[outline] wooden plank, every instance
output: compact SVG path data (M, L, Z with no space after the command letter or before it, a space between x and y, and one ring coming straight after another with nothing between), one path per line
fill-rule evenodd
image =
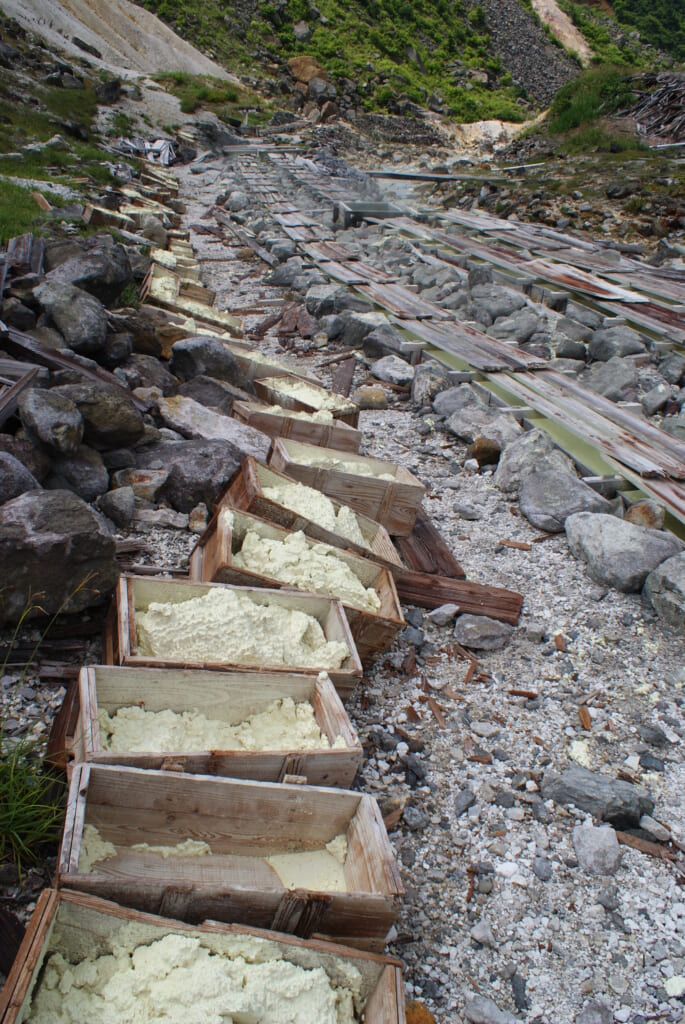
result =
M346 396L349 396L353 381L356 362L355 358L351 358L343 361L334 374L331 384L331 388L332 392Z
M341 421L335 421L331 424L319 423L312 420L299 419L288 415L287 409L279 413L275 412L271 406L253 402L234 401L230 415L235 418L274 438L282 437L348 452L357 453L361 444L362 435L360 431Z
M519 593L500 588L480 584L470 581L448 578L421 572L406 571L397 581L397 588L400 598L408 603L427 608L436 608L446 603L458 604L462 612L486 616L517 625L524 597Z
M395 539L395 544L403 560L412 571L437 575L454 579L463 579L466 575L461 565L456 559L438 530L431 521L423 509L420 508L412 533L405 537Z
M8 975L18 953L25 934L25 928L19 918L6 908L0 905L0 974Z

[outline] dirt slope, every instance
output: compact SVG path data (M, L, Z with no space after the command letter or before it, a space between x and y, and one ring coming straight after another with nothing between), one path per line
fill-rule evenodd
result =
M75 35L102 53L104 65L117 72L150 73L165 70L186 71L195 74L209 74L222 78L229 77L224 69L181 38L154 15L126 0L50 0L49 5L42 0L0 0L0 6L5 13L15 18L25 27L45 37L48 42L70 52L85 55L72 41Z

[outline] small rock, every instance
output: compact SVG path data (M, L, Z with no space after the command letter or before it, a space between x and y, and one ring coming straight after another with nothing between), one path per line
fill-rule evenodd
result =
M469 614L464 614L459 617L455 625L454 636L457 641L465 646L478 650L497 650L505 646L510 639L513 632L513 626L488 617Z
M649 815L643 815L639 822L639 827L645 831L655 840L659 842L668 842L671 837L671 832Z
M415 374L414 367L399 357L394 355L388 355L378 360L371 365L370 371L373 376L382 381L396 385L402 386L411 384Z
M665 980L664 987L667 995L671 998L680 998L685 996L685 976L681 975L675 975Z
M461 817L470 807L474 805L476 801L476 797L473 791L469 788L465 788L456 796L454 803L454 810L456 818Z
M133 488L129 486L124 486L101 495L98 500L97 505L106 516L120 528L127 528L131 523L135 509L135 494Z
M592 874L599 875L614 875L621 863L621 853L614 829L607 825L599 827L583 825L575 827L573 831L573 842L579 865L585 870Z
M645 351L645 345L639 334L630 328L625 326L600 329L594 332L588 344L588 349L591 359L606 362L613 357L624 357Z
M387 396L385 390L379 386L361 386L354 391L351 399L359 406L360 410L387 409Z
M403 820L410 831L419 831L427 827L428 823L428 815L420 808L409 805L404 808L402 816Z
M29 491L42 489L40 484L19 459L8 453L0 451L0 505L5 503Z
M490 925L487 921L481 920L471 928L470 933L471 939L481 945L492 949L496 949L497 945L494 934Z
M517 493L522 480L531 473L554 469L574 473L572 460L557 448L547 433L537 429L533 429L524 433L518 438L507 445L501 455L494 478L495 485L506 493L513 494Z
M597 1000L592 1000L587 1002L575 1018L577 1024L613 1024L613 1015L611 1010L603 1003Z
M645 751L640 757L640 767L648 771L653 771L661 773L665 771L665 764L663 760Z
M460 609L456 604L447 603L434 609L427 614L427 618L435 625L439 627L443 627L451 624L459 613Z
M553 867L551 863L547 858L541 857L535 857L533 861L532 868L535 875L541 880L545 882L551 880L553 873Z
M18 397L18 410L21 421L27 436L38 445L44 444L56 452L66 454L75 452L81 443L84 432L84 421L76 405L68 398L57 393L36 388L30 388Z
M640 526L651 529L659 530L663 529L665 516L663 507L656 502L650 499L645 499L634 503L628 508L623 517L625 521Z
M465 1018L471 1024L518 1024L516 1018L507 1011L502 1011L492 999L479 995L467 997L465 1005Z

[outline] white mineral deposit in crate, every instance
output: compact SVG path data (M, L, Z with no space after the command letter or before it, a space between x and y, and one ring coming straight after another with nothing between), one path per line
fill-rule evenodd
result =
M334 422L334 418L331 412L326 410L320 410L313 412L298 411L287 409L279 405L264 405L256 403L248 403L251 410L263 413L271 413L280 415L290 419L295 419L324 424L330 425Z
M309 545L303 532L290 533L282 540L262 536L254 530L247 530L240 551L233 556L233 566L286 582L300 589L328 595L361 609L377 612L382 604L374 588L366 588L347 563L340 558L334 548L320 544Z
M202 596L179 602L151 602L147 611L136 613L138 655L184 661L266 665L284 665L338 669L351 654L343 641L326 640L321 624L312 615L271 602L260 604L246 594L215 586Z
M356 407L351 401L339 395L326 392L322 389L302 381L279 377L265 378L262 383L271 388L277 393L282 394L301 402L317 410L322 410L334 412L353 412Z
M288 889L304 888L315 891L348 891L343 869L347 854L347 839L342 833L329 842L324 849L271 855L265 858L268 864L275 870L284 886Z
M355 1006L360 1000L361 976L356 968L346 971L351 987L335 987L322 967L302 968L280 957L275 945L246 935L241 942L241 955L228 956L208 949L199 936L172 934L130 950L114 944L114 954L89 957L73 965L58 951L49 956L25 1021L33 1024L153 1024L162 1020L174 1024L355 1024Z
M289 484L263 488L263 493L266 498L302 515L330 531L343 536L361 546L369 547L361 532L356 515L348 506L341 505L337 513L333 502L319 491L297 482Z
M168 709L156 712L147 710L137 705L120 707L112 716L102 707L98 712L102 748L114 752L188 752L202 750L303 750L330 749L331 744L318 726L312 705L306 701L295 703L291 697L273 700L263 711L256 712L234 726L218 719L210 719L195 709L179 712ZM343 737L337 737L333 745L334 749L345 748Z
M117 850L113 844L103 839L97 827L86 823L83 827L77 872L82 873L90 873L94 864L116 856Z
M300 461L307 465L355 475L360 475L386 481L391 481L395 479L395 472L391 471L386 472L380 471L368 463L360 461L347 460L331 456L314 453L308 453L304 456L298 455L295 461Z

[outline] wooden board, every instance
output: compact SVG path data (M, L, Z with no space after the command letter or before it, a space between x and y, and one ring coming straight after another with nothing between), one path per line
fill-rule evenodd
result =
M420 508L412 533L405 537L397 538L395 542L397 549L410 570L438 575L455 579L465 578L465 572L450 550L440 533L422 509Z
M274 438L282 437L343 451L354 453L358 452L362 436L360 431L339 421L329 424L294 418L285 412L275 412L270 405L235 401L232 408L232 416L242 422Z
M321 400L322 405L314 405L291 396L284 390L279 389L279 379L286 383L293 376L283 373L272 373L267 377L254 380L255 390L259 398L267 404L276 405L296 411L315 412L322 408L325 400L331 398L331 393L321 386L308 382L308 386L315 389ZM357 427L359 418L359 407L349 399L344 399L344 404L338 409L330 409L333 418L352 427Z
M452 579L425 573L407 571L397 581L398 592L402 600L421 607L436 608L446 603L458 604L462 612L486 616L517 625L524 599L521 594L505 589L488 586L464 580Z
M285 583L274 576L261 575L235 566L234 557L241 549L246 532L251 531L264 537L282 542L292 533L268 521L239 510L231 510L232 525L228 523L224 515L213 517L206 531L190 556L190 576L193 581L231 583L241 586L257 586L294 589L291 584ZM342 602L362 664L390 647L399 630L404 626L404 620L392 574L384 567L338 548L304 537L309 547L322 547L346 564L365 587L374 589L381 602L379 612L374 612Z
M297 775L312 785L345 788L351 786L362 761L363 754L359 739L329 678L309 675L241 672L227 673L191 670L91 666L81 670L78 683L77 719L68 751L78 762L175 771L277 782L287 775ZM264 750L129 751L113 752L103 748L97 712L104 710L113 716L119 708L137 705L148 711L200 712L209 718L236 725L282 698L291 698L295 703L310 702L317 724L330 743L330 749L306 750L295 748ZM339 737L345 742L343 747L333 748Z
M72 774L58 872L59 884L150 913L160 913L172 892L175 914L192 924L208 919L271 928L309 938L314 933L361 948L381 951L400 908L403 891L397 867L375 798L356 793L301 785L274 784L100 765L76 765ZM318 850L343 833L347 840L347 854L343 867L346 890L288 889L264 858L276 854ZM78 870L84 824L95 825L103 839L117 847L117 856L95 863L87 874ZM212 853L205 856L170 857L131 848L137 844L172 846L189 838L208 843Z
M107 664L129 665L134 667L191 668L219 671L245 671L258 672L271 671L283 674L318 674L325 666L311 667L274 665L251 663L236 664L207 661L197 662L142 655L137 650L136 613L147 609L150 603L156 601L177 603L201 596L213 588L224 584L198 583L123 575L119 579L105 629L104 659ZM341 603L328 598L298 592L245 587L230 587L246 595L256 604L294 609L310 614L319 621L327 640L341 641L347 645L350 655L339 669L331 669L327 672L339 691L348 695L362 676L362 667Z
M249 512L291 530L302 530L308 536L343 549L347 549L388 567L395 575L404 568L385 528L378 523L360 514L356 514L360 530L366 545L357 544L341 534L335 533L303 515L266 497L263 492L263 487L275 487L293 483L292 478L260 463L248 455L243 462L240 470L217 501L215 515L221 507L230 507ZM333 500L333 505L337 512L341 506Z
M403 466L390 462L357 455L340 456L337 452L286 439L278 438L274 443L269 463L275 469L317 490L382 524L392 536L406 536L411 533L426 490L424 485ZM325 459L341 461L351 465L339 468L330 468L316 464ZM391 480L382 479L381 475L393 474Z
M131 953L135 944L149 944L170 934L190 935L199 938L202 944L217 954L228 955L231 948L245 936L275 944L284 959L307 969L322 967L336 985L352 967L361 973L365 1024L406 1024L401 967L397 960L314 939L306 940L263 930L210 922L195 927L176 920L138 912L95 897L67 890L45 890L40 896L16 960L0 997L0 1024L18 1024L26 1015L32 990L46 955L58 951L74 964L82 961L85 953L92 955L108 955L120 939L123 925L134 925L135 940L131 941Z

